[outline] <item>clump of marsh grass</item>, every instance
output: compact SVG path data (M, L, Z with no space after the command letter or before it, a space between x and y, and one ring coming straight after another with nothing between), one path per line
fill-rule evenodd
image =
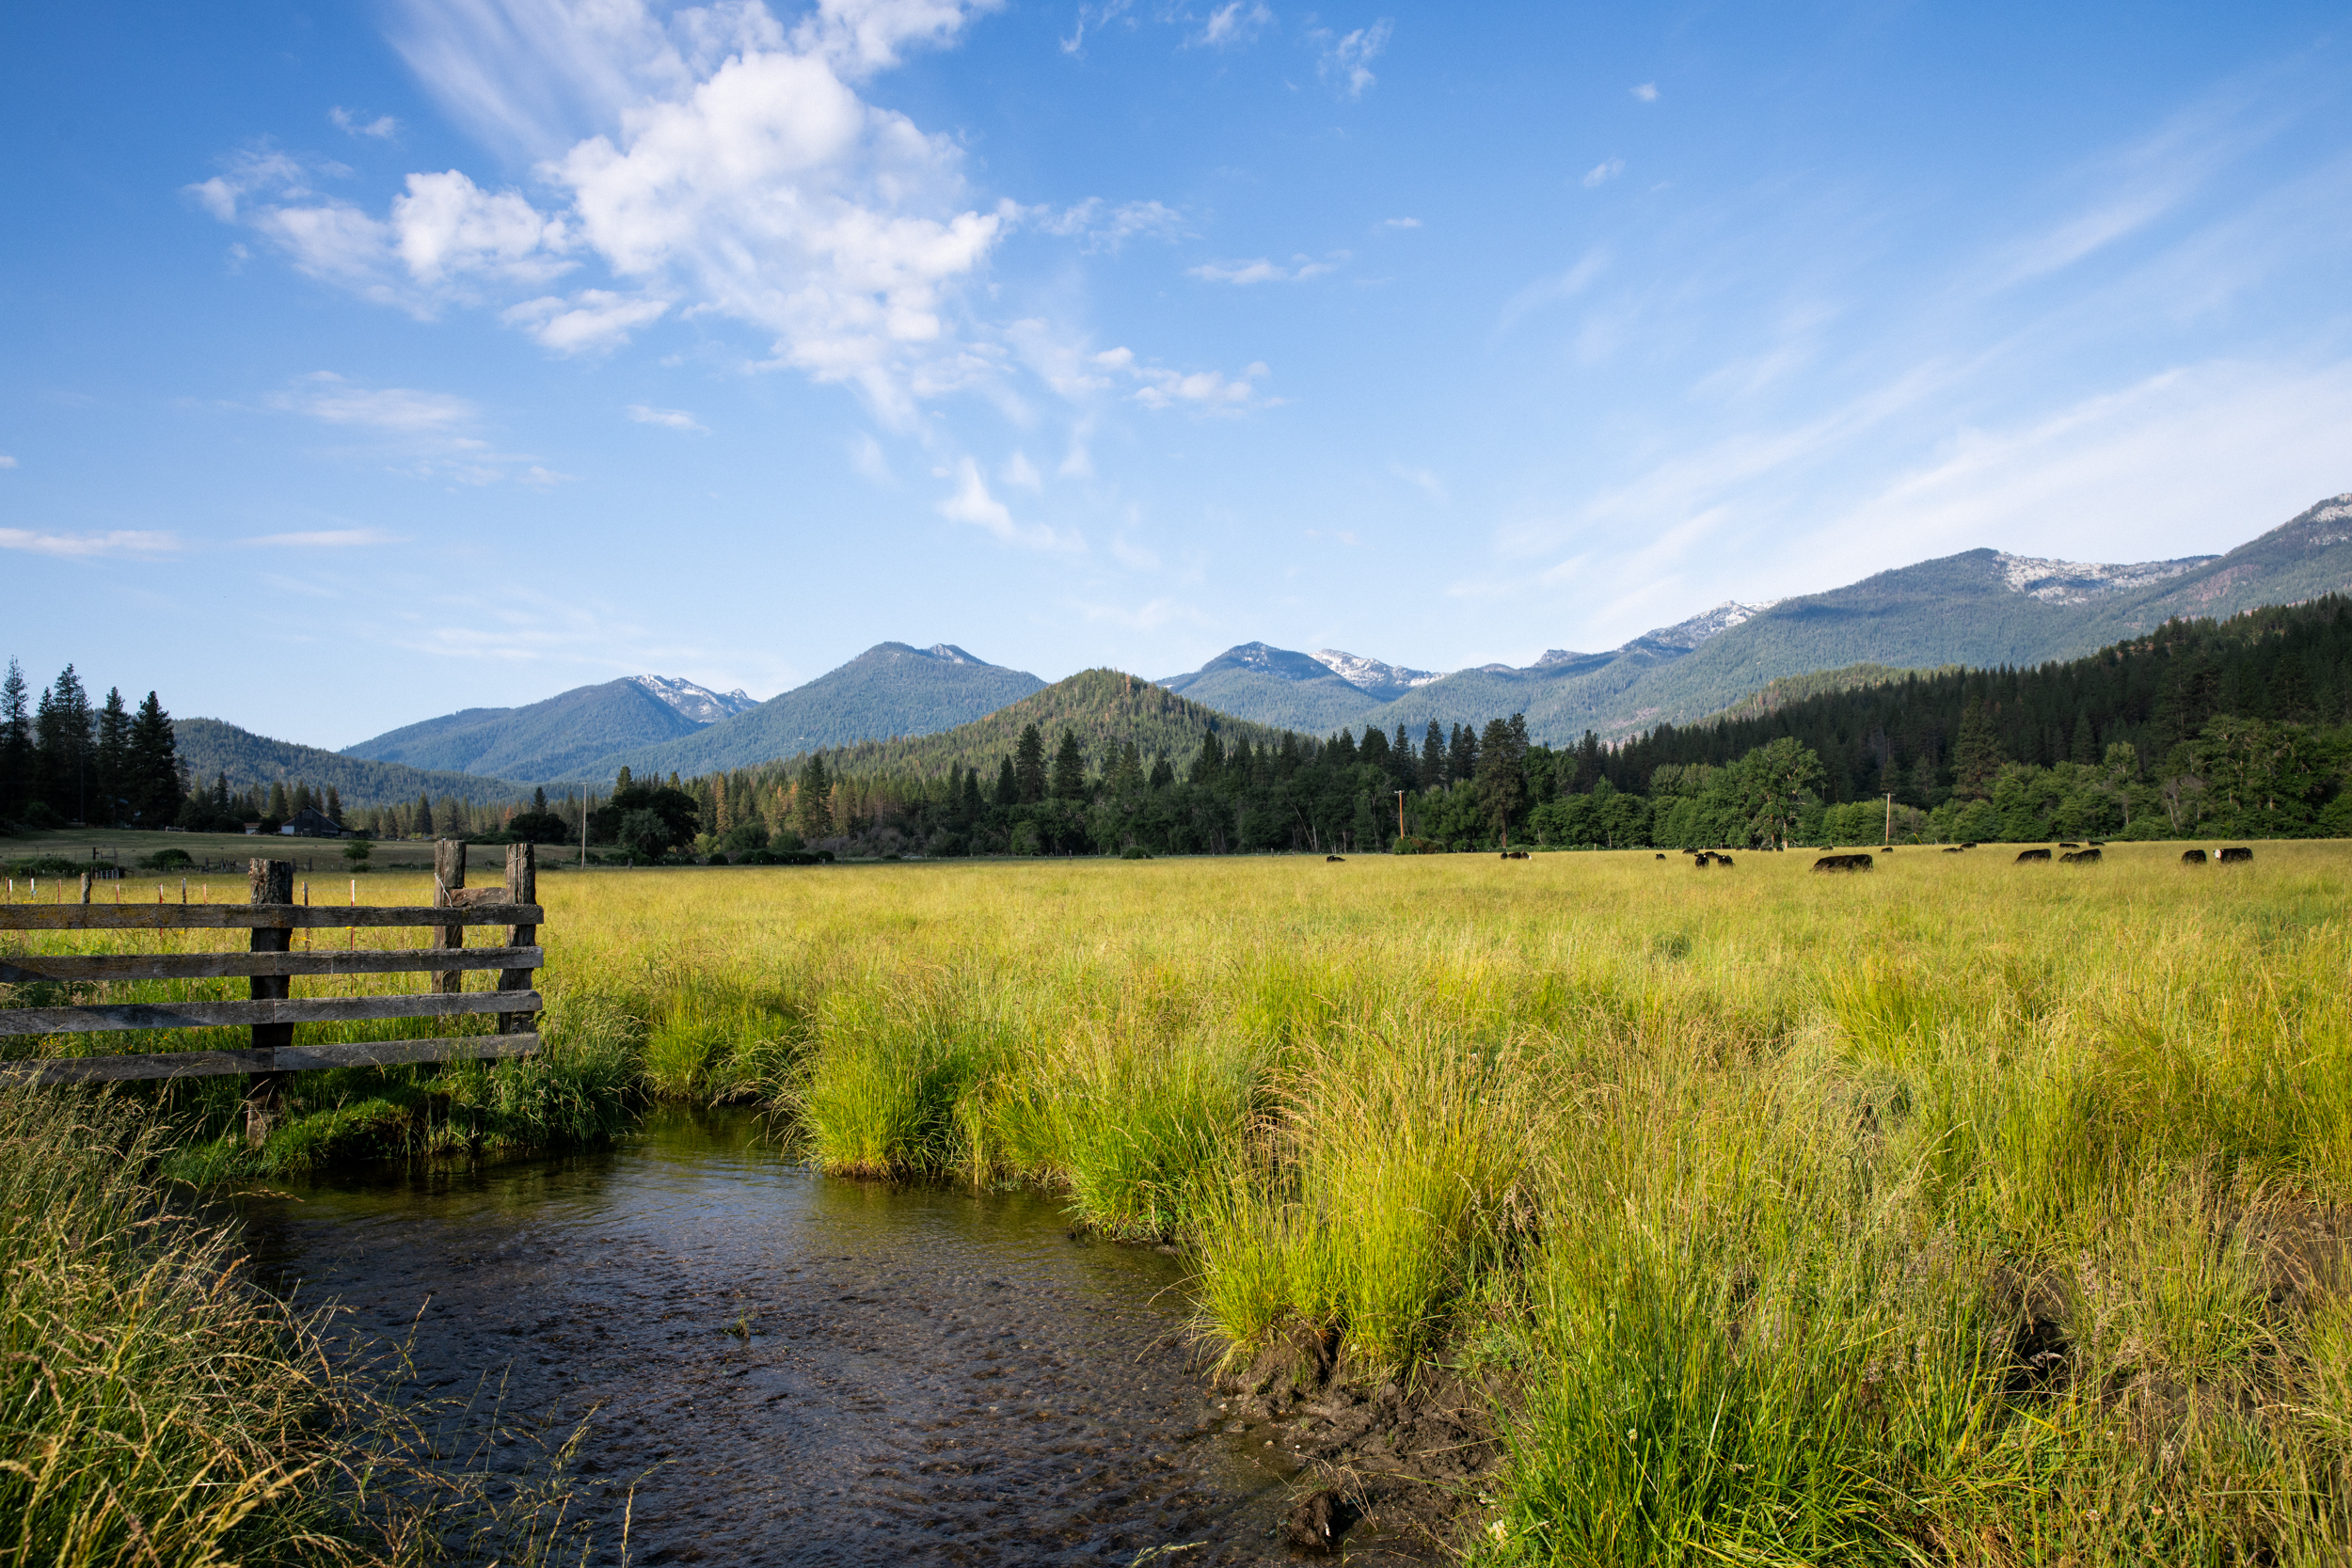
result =
M542 1563L586 1544L566 1524L561 1465L499 1486L435 1465L435 1434L327 1354L316 1323L254 1288L243 1275L230 1232L170 1208L148 1179L162 1147L152 1116L120 1100L8 1086L0 1090L0 1563L14 1568L211 1563L368 1565L446 1561Z

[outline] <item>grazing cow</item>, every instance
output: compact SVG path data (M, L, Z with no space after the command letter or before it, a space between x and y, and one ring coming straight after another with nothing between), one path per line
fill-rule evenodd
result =
M2218 854L2218 860L2222 863L2250 863L2254 857L2251 847L2223 847Z
M1965 842L1960 847L1964 850L1973 849L1979 846L1974 842Z
M1941 851L1949 854L1956 854L1963 852L1960 847L1947 847Z
M1657 852L1653 858L1662 861L1667 858L1663 852Z
M2047 848L2037 848L2021 851L2017 856L2014 863L2020 864L2036 862L2046 863L2052 861L2052 851Z
M2181 859L2184 864L2205 865L2208 862L2207 852L2201 848L2192 848L2183 852Z
M2061 841L2058 847L2062 850L2072 850L2079 848L2079 845L2073 842Z
M1336 854L1327 854L1327 863L1343 863L1343 857Z
M1714 858L1710 851L1701 850L1694 852L1693 861L1694 867L1704 868L1709 865Z
M2090 864L2101 863L2102 851L2096 847L2090 847L2064 854L2059 857L2061 863L2081 864Z
M1714 857L1715 863L1721 866L1728 868L1734 866L1734 861L1730 856L1719 852Z
M1867 853L1827 854L1816 860L1811 869L1818 873L1848 873L1874 870L1873 857Z

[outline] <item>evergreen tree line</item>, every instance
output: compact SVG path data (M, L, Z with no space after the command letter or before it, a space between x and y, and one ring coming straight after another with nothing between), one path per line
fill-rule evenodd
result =
M1521 717L1422 730L1226 743L1213 729L1189 758L1144 754L1130 741L1092 771L1072 729L1052 745L1033 723L993 768L950 765L944 776L857 775L814 752L794 772L751 769L669 784L697 810L692 838L679 832L673 850L738 855L777 842L934 854L1318 851L1425 848L1703 847L1778 843L2038 841L2073 837L2352 835L2352 601L2333 597L2217 621L2178 622L2081 660L2026 669L1955 670L1816 695L1753 717L1657 732L1623 746L1532 744Z
M119 688L94 706L72 664L35 696L13 657L0 687L0 823L49 829L78 822L112 827L160 827L177 820L185 788L170 718L151 690L135 711L128 707Z

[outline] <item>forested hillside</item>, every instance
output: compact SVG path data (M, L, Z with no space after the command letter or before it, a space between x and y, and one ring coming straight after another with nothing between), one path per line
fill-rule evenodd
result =
M578 778L608 753L628 748L648 746L694 733L705 727L636 680L625 678L566 691L542 702L518 707L469 709L401 728L344 749L342 755L405 764L416 768L538 780Z
M412 802L421 795L479 805L508 803L530 797L532 786L508 780L449 770L431 770L359 757L262 736L222 721L190 718L174 722L181 765L197 786L214 785L223 774L231 792L268 788L274 783L306 783L320 793L334 787L346 808Z

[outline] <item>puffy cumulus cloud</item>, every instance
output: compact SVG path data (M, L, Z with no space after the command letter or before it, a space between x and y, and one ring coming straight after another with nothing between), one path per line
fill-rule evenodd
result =
M1315 29L1307 36L1318 48L1318 71L1323 80L1346 99L1358 99L1377 81L1370 64L1383 53L1394 27L1391 19L1382 18L1369 26L1340 34L1327 29Z
M495 276L528 283L544 282L573 265L561 258L570 244L564 222L542 214L516 192L485 193L462 172L453 169L438 174L409 174L405 193L392 201L390 223L392 246L413 280L428 287L467 273Z
M910 410L907 385L946 335L944 293L980 264L1000 235L1009 212L956 211L958 150L896 113L866 104L836 71L829 55L786 52L734 55L683 99L629 110L619 143L600 135L578 144L550 172L571 193L581 234L621 276L671 282L718 310L776 332L776 356L821 380L856 382L882 411L902 421Z
M1656 103L1660 95L1658 87L1655 83L1645 83L1629 88L1630 95L1644 103Z
M89 559L110 557L152 557L176 552L181 546L176 535L167 531L120 531L87 533L48 533L14 528L0 528L0 548L65 559Z
M568 299L548 296L520 303L502 312L501 320L529 332L543 346L563 355L600 352L620 346L633 330L659 318L670 309L667 301L593 289L581 291Z

